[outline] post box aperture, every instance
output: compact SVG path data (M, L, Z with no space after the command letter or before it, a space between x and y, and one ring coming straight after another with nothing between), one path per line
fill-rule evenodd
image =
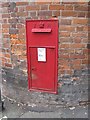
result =
M58 20L54 19L56 20L26 20L26 29L27 47L27 53L28 77L28 86L30 90L36 90L48 92L53 93L57 93L57 82L58 74L57 70L58 64Z

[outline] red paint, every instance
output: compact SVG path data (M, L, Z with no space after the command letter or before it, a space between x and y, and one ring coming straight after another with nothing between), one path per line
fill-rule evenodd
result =
M57 70L58 66L58 20L26 20L26 29L27 47L27 54L28 72L28 85L30 90L36 90L43 91L51 93L57 93L57 84L58 74ZM46 58L46 61L38 61L38 48L45 48L46 52L45 54ZM43 56L40 52L40 56L42 57Z

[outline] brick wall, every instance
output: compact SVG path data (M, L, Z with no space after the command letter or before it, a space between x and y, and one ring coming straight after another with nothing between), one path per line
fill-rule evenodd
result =
M27 69L26 48L26 36L25 31L26 33L25 26L25 20L28 19L50 19L53 17L57 17L59 21L59 43L58 41L59 46L58 50L59 54L58 63L58 75L60 79L59 80L66 76L69 76L74 78L79 76L81 75L83 71L87 70L88 64L90 64L88 60L88 51L90 52L88 48L88 32L90 29L90 27L88 27L88 18L89 16L88 11L90 7L88 2L59 2L58 0L55 2L40 2L37 0L37 2L8 2L2 3L3 10L2 19L2 32L3 40L2 57L2 61L3 73L4 79L7 79L7 81L11 82L17 85L19 85L23 87L27 87Z
M2 23L1 25L2 21L2 16L1 11L2 13L2 7L1 6L2 6L0 2L0 78L0 80L2 75L1 74L1 67L2 55Z
M19 65L23 62L25 62L26 65L26 43L25 26L25 22L26 18L35 19L41 19L39 18L47 19L51 18L54 16L56 16L59 20L59 71L59 75L71 74L72 76L76 70L85 69L86 69L88 62L88 51L87 47L88 41L88 4L83 2L84 3L59 3L58 1L56 2L38 2L34 3L24 2L19 2L13 3L15 2L8 3L8 2L3 4L3 11L2 18L3 22L2 26L3 40L3 57L2 61L3 67L12 68L13 68L18 65ZM26 66L22 69L25 71L27 70Z

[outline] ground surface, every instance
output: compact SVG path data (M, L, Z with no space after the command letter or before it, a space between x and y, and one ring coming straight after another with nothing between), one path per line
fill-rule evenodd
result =
M33 111L35 110L30 109L30 106L22 105L18 103L14 102L13 101L6 98L5 99L5 103L4 101L5 105L5 109L4 111L0 113L0 120L4 119L3 118L3 117L10 118L88 118L88 107L87 105L75 106L66 108L62 108L62 107L52 112L49 111L45 112L47 111L43 112L41 112L40 113L40 109L38 113L38 109L37 107L37 112ZM42 108L41 110L42 111Z

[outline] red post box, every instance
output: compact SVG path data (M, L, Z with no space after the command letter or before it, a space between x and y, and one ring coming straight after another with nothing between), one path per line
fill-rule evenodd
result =
M27 47L27 54L28 72L28 86L30 90L36 90L43 91L51 93L57 93L57 84L58 74L57 70L58 64L58 20L56 19L54 20L26 20L26 29Z

